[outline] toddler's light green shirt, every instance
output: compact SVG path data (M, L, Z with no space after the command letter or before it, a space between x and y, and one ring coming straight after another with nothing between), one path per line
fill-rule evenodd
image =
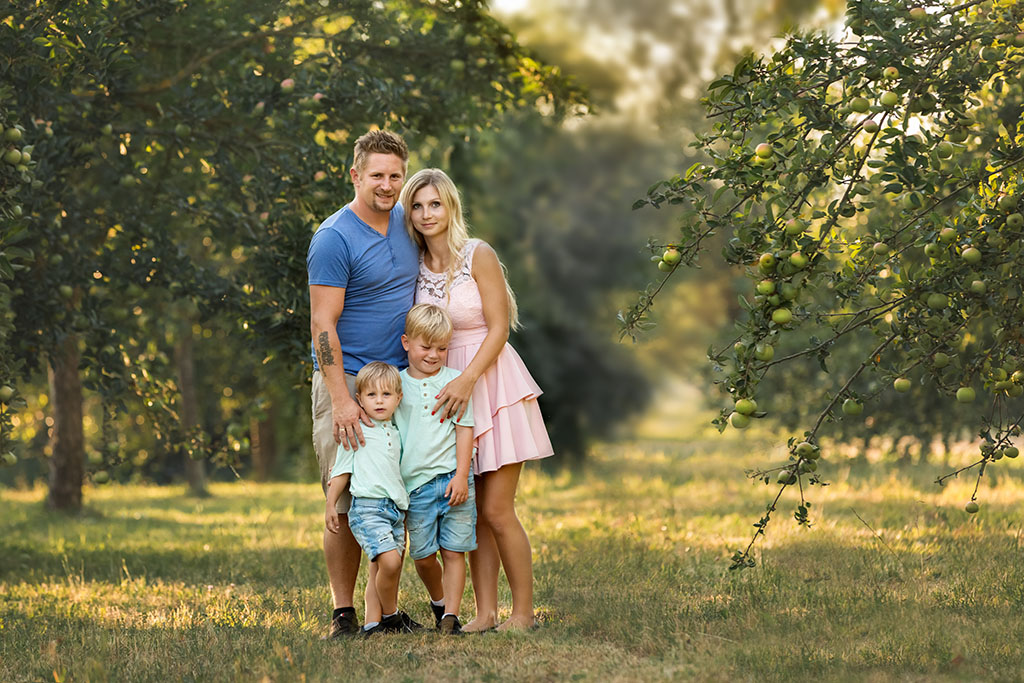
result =
M446 474L455 470L457 466L455 424L465 427L473 427L473 407L470 401L461 420L455 421L447 419L442 423L439 415L431 415L431 410L437 401L436 396L445 385L460 375L460 371L443 366L435 375L422 379L415 379L408 375L408 369L401 371L403 396L395 415L402 442L401 474L407 491L411 492L440 474Z
M373 420L374 427L361 426L365 444L354 451L345 449L339 445L331 478L351 472L350 492L353 497L366 498L387 498L392 500L400 510L408 509L409 497L401 476L401 441L397 428L391 420L383 421Z

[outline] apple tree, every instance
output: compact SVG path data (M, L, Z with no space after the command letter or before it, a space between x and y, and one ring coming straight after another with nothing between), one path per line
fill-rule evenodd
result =
M1024 310L1021 306L1024 266L1024 173L1024 131L1018 128L1024 103L1021 76L1024 59L1023 7L1011 0L908 4L891 0L854 0L849 4L845 32L839 36L796 34L775 54L742 58L733 71L710 83L704 100L712 126L693 143L707 159L652 187L637 205L670 206L680 212L680 232L669 240L651 240L661 275L622 316L624 334L634 335L650 325L648 314L665 282L682 267L695 267L711 235L729 235L720 257L749 276L753 290L744 295L734 340L708 353L729 404L715 421L719 428L745 429L754 419L772 418L758 403L759 389L795 362L810 358L825 367L840 347L860 349L856 362L843 362L844 375L827 386L802 386L799 400L817 407L789 443L789 460L749 475L778 487L747 547L733 554L733 569L754 565L751 552L788 488L797 490L796 521L810 525L808 487L825 483L829 455L820 445L842 419L857 419L882 392L898 393L904 402L935 394L977 429L978 458L939 480L970 471L979 483L987 468L1019 454L1013 443L1024 417ZM978 485L964 509L977 513Z
M260 375L259 384L290 387L305 381L309 363L305 253L315 225L350 198L346 170L354 138L372 126L391 126L414 143L444 146L512 107L535 106L559 116L580 99L575 87L529 55L480 2L382 2L141 0L130 4L13 2L0 16L0 73L34 147L30 155L40 184L23 203L25 269L13 283L11 355L28 372L47 367L54 416L49 503L54 507L79 508L83 473L82 388L99 392L104 402L101 456L89 466L95 483L132 469L133 459L115 433L119 417L133 411L135 428L146 430L166 450L197 464L214 454L230 458L241 435L213 435L204 426L203 393L220 389L194 369L204 332L212 327L234 330L221 345L232 374ZM197 493L204 488L202 468L190 464L190 484ZM263 397L238 403L242 425Z

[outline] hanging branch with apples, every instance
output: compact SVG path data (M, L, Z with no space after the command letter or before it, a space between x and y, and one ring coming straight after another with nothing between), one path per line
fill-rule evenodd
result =
M1003 457L1016 458L1024 389L1024 217L1022 213L1024 136L1017 123L1024 104L1021 75L1024 58L1024 7L1009 0L913 6L891 0L858 0L849 4L845 33L838 39L821 35L793 35L775 55L746 58L730 73L712 82L703 101L714 126L692 144L708 157L676 177L657 183L634 207L669 205L682 211L678 237L648 242L662 277L643 292L632 309L619 313L623 336L633 337L652 326L649 314L666 282L682 267L696 267L714 235L726 239L720 257L753 280L753 296L742 295L738 336L722 349L709 348L708 359L723 376L716 382L731 402L713 422L721 429L742 429L770 415L757 406L758 387L779 366L813 356L827 374L829 358L841 348L862 354L836 389L805 398L822 406L812 427L789 441L789 460L781 466L747 473L752 478L780 486L747 547L734 553L731 568L753 567L752 549L788 486L799 489L798 524L810 525L804 485L824 484L818 472L823 427L861 418L865 407L893 392L907 397L937 392L948 395L948 410L971 411L980 391L992 402L986 415L974 410L964 417L979 428L979 459L937 481L973 470L979 479L965 511L976 514L978 485L987 467ZM775 360L777 347L788 352Z

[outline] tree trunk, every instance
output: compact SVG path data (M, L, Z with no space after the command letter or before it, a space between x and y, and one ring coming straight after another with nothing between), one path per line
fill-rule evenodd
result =
M250 442L253 466L253 473L255 481L267 481L273 472L277 454L276 433L275 425L276 405L271 402L267 409L265 418L261 420L254 418L250 419Z
M49 492L47 504L50 508L67 511L80 511L82 504L82 485L84 470L84 444L82 390L78 369L80 358L76 336L70 334L62 341L49 358L48 375L50 398L53 409L52 455L49 462Z
M175 347L175 359L178 371L179 387L182 396L181 415L183 427L190 429L199 426L197 396L194 375L193 340L190 324L184 324ZM201 459L195 460L185 454L184 467L189 493L194 496L205 497L209 495L206 482L205 461Z

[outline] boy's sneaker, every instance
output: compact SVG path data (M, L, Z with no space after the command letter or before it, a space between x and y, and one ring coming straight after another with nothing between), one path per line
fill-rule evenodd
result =
M424 630L424 626L421 624L413 620L408 614L403 611L399 611L397 616L401 618L404 626L407 632L412 632Z
M355 612L352 611L343 613L332 619L328 634L324 639L330 640L358 635L361 632Z
M369 629L364 629L361 634L365 637L369 637L376 634L397 633L408 633L412 631L406 624L403 618L404 612L402 612L383 618L379 623Z
M456 615L448 614L440 620L438 628L439 632L444 635L463 635L460 619Z
M443 604L439 606L432 603L434 602L429 602L430 608L433 614L435 621L435 628L440 629L441 620L445 613L445 608Z

